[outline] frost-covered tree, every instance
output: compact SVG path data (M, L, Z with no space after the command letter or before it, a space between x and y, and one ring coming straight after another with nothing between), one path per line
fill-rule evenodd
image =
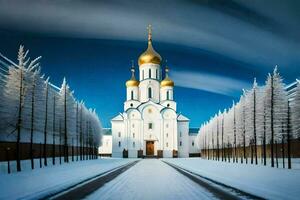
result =
M65 78L64 78L60 91L60 96L59 103L62 108L63 113L62 114L62 119L61 119L63 123L62 126L64 137L64 160L65 162L69 162L69 146L76 131L76 121L75 117L76 111L75 101L73 95L73 91L70 90L69 86L68 86Z
M28 128L30 116L28 116L29 113L28 104L30 101L27 94L31 86L30 81L31 76L31 72L39 65L38 60L41 58L39 57L31 61L29 57L27 59L28 51L25 51L23 46L20 46L18 54L18 61L19 61L17 65L10 66L8 71L6 83L4 89L4 102L5 106L3 106L1 114L3 119L6 119L6 123L5 132L8 132L8 137L11 137L11 135L15 135L16 149L17 171L21 171L20 153L21 133L23 128Z
M274 143L275 143L282 138L284 133L286 129L287 109L287 97L286 93L282 79L280 75L277 71L277 67L274 68L273 75L269 74L268 78L266 82L265 91L265 99L266 131L267 141L270 141L271 153L271 166L274 167Z
M297 81L297 85L295 94L294 98L293 103L291 106L291 122L292 134L293 138L299 139L300 137L300 82L298 79Z
M255 78L254 80L252 89L246 92L245 100L246 106L246 134L250 139L252 145L251 146L251 163L253 163L253 155L255 158L255 164L258 164L257 151L257 130L258 118L257 120L258 114L258 88L256 80ZM254 153L253 150L253 144L254 146Z

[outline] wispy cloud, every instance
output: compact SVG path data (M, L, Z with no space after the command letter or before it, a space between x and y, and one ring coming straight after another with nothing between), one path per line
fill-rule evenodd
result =
M172 73L172 77L175 82L176 86L201 90L210 92L229 96L235 96L241 92L243 88L248 88L252 85L251 84L242 80L235 79L228 77L218 75L214 74L205 73L201 73L189 71L173 71Z
M171 43L203 49L258 66L272 66L276 64L289 67L292 60L299 62L299 17L298 6L291 0L285 2L272 0L251 2L243 1L229 1L225 3L221 1L210 3L203 1L155 1L124 1L120 0L106 1L47 1L29 0L25 1L13 0L0 1L0 27L7 29L76 37L127 40L146 41L146 24L153 23L155 41Z

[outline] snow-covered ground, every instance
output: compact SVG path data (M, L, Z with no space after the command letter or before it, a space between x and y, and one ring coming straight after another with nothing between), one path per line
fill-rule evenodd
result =
M152 199L174 200L187 199L191 200L196 199L214 199L214 196L209 192L175 170L160 160L156 159L146 159L139 162L134 166L98 190L86 198L89 199L116 199L120 200L145 199L154 200Z
M86 179L120 166L128 163L134 161L134 159L118 159L108 158L106 159L90 160L88 161L72 162L68 164L58 165L53 166L49 167L40 168L30 171L23 171L18 173L10 174L0 174L0 199L37 199L54 192L59 191L70 186Z
M300 195L300 170L294 169L289 170L285 169L280 169L268 167L242 164L228 163L209 160L198 158L183 158L179 159L163 159L170 163L174 164L187 170L208 178L222 183L226 185L231 186L238 189L248 193L269 199L286 199L299 199Z

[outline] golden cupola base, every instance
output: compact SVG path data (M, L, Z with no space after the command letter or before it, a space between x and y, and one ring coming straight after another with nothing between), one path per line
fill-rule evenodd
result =
M126 87L135 87L139 86L139 81L136 80L134 73L135 73L134 67L132 64L131 70L132 74L131 79L130 78L127 82L126 80Z
M165 87L169 86L170 87L174 87L174 82L170 79L168 75L169 69L166 65L165 73L166 71L166 76L164 80L162 80L160 84L162 86L160 87Z
M148 46L145 52L141 54L138 60L138 62L139 66L140 66L146 63L160 64L162 60L161 56L155 51L152 45L152 34L151 25L149 25L148 28Z

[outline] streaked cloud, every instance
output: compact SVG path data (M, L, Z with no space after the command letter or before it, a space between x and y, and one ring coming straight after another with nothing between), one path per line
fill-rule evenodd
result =
M126 1L72 1L68 0L62 1L47 1L29 0L25 1L11 0L1 0L0 5L0 26L7 29L70 37L145 41L146 36L146 24L152 23L154 28L154 40L202 49L252 64L258 67L267 66L271 68L276 64L287 68L291 67L291 62L300 64L300 37L300 15L297 9L299 3L291 0L287 1L277 0L261 1L257 0L249 2L237 0L227 1L182 1L178 0L166 1L140 1L136 0Z
M174 81L176 86L181 87L194 89L206 91L219 94L230 96L239 96L242 90L251 87L251 84L242 80L236 79L215 74L202 73L189 71L172 71L172 72L171 76Z

